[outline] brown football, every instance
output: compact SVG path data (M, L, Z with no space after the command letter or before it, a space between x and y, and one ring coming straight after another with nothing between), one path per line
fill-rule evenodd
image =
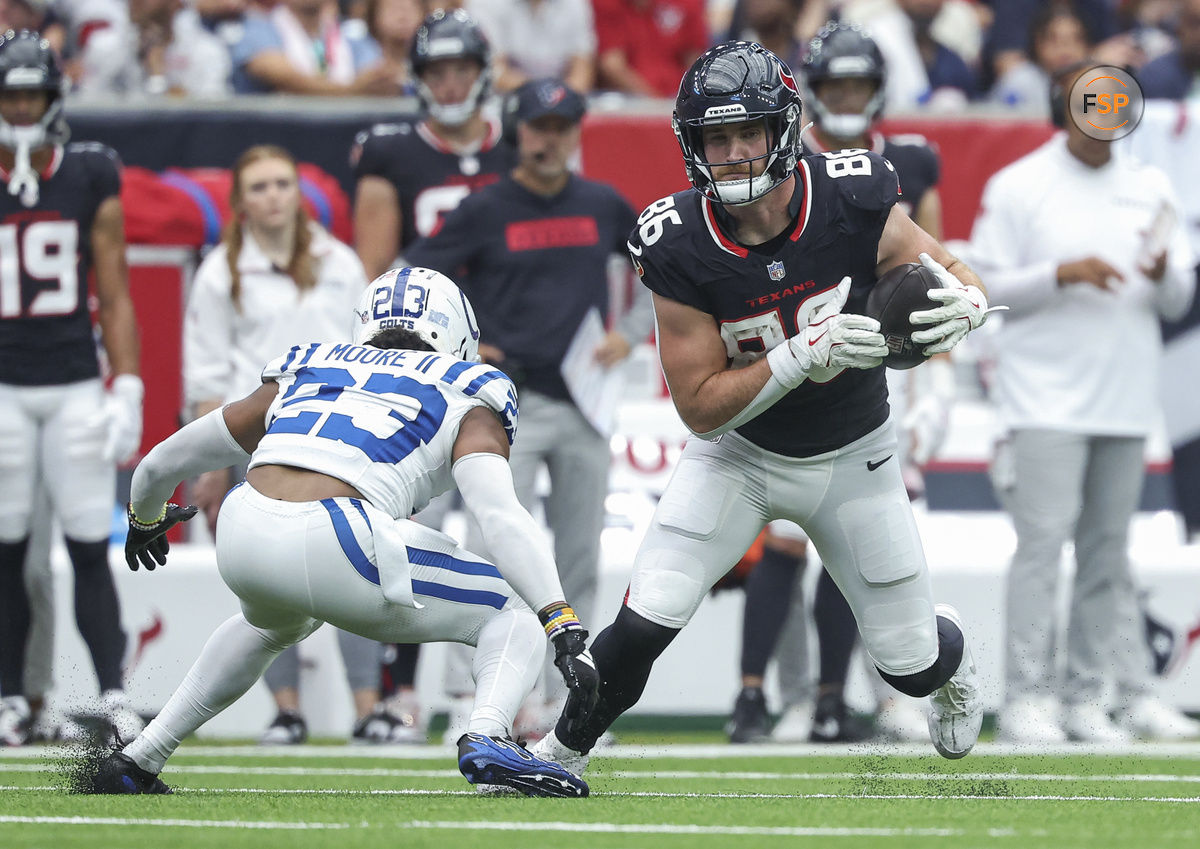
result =
M922 346L912 342L911 335L914 331L929 327L910 323L909 316L913 311L935 308L942 304L927 297L928 290L941 286L934 274L919 263L906 263L891 269L878 279L868 294L866 311L867 315L879 321L890 352L883 364L892 369L909 369L928 359L922 352Z

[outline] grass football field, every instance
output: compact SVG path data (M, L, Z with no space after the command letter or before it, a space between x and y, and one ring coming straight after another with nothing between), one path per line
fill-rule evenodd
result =
M459 775L450 747L357 747L314 745L292 748L191 744L182 747L162 776L177 792L165 797L88 797L68 794L63 788L63 750L40 748L0 751L0 847L7 849L94 847L192 847L421 849L567 847L574 849L758 849L764 847L880 847L887 849L1010 847L1014 849L1162 849L1200 846L1200 745L1135 746L1105 751L1069 746L1050 751L1017 753L985 742L961 762L944 761L927 746L734 746L647 738L608 749L594 757L587 773L593 795L583 800L478 797Z

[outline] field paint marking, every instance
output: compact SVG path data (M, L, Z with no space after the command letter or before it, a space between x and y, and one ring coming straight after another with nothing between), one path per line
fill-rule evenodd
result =
M495 831L551 831L636 834L737 835L782 836L869 836L877 837L908 836L955 836L964 834L962 830L938 828L894 828L796 827L710 826L688 825L546 822L474 822L412 821L403 823L402 827L433 829Z
M684 793L641 791L598 791L591 795L630 798L744 799L845 800L909 800L942 801L949 800L1000 801L1111 802L1140 802L1178 804L1200 804L1200 797L1148 797L978 794L872 794L850 793L843 794L823 793ZM421 796L476 795L475 790L387 789L284 788L190 788L172 787L176 794L211 794L228 793L262 795L336 795L359 796ZM45 786L0 785L0 791L62 792L60 788Z
M817 773L727 771L648 770L598 770L587 777L620 778L723 780L832 780L887 779L901 781L1016 781L1075 782L1200 783L1200 775L1156 774L1131 774L1085 775L1033 773L933 773L841 772ZM418 770L371 768L288 767L247 767L232 765L171 765L169 772L173 774L208 774L231 775L411 778L459 778L458 770ZM0 762L0 773L39 773L56 771L53 764L13 764Z
M928 743L907 743L868 742L852 744L754 744L735 748L726 743L696 744L614 745L593 752L595 762L616 758L692 759L730 759L815 756L845 758L872 756L926 756L932 750ZM259 745L224 746L187 744L179 750L178 757L219 758L237 757L390 759L419 760L447 760L455 757L456 750L453 746L400 744L367 746L355 745L299 745L266 754ZM1035 746L987 742L977 744L970 755L974 760L992 757L1066 755L1131 755L1149 758L1177 758L1200 759L1200 742L1155 743L1139 742L1117 744L1066 743L1049 746ZM69 746L0 748L0 761L43 758L72 752Z
M313 829L345 829L351 827L345 823L294 822L272 821L249 822L212 820L111 818L89 817L13 816L0 815L0 823L27 824L102 825L217 828L306 830Z

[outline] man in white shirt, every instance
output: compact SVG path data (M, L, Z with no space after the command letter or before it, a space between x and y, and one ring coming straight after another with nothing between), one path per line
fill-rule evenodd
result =
M1000 737L1028 743L1076 739L1116 742L1132 737L1179 738L1200 735L1200 726L1149 694L1149 656L1137 631L1140 622L1127 554L1128 528L1143 485L1145 440L1155 418L1161 342L1158 321L1185 313L1193 294L1192 256L1184 231L1176 224L1162 244L1147 251L1152 221L1178 205L1164 172L1113 155L1112 142L1092 139L1062 115L1066 131L995 175L988 183L972 236L972 260L996 302L1011 307L996 338L996 367L992 390L1007 437L998 448L992 472L1001 502L1012 517L1019 540L1008 578L1006 705L1000 719ZM1078 563L1070 608L1065 686L1060 694L1054 686L1055 595L1062 547L1073 538ZM1116 683L1118 722L1110 720L1102 700L1108 681ZM1068 91L1079 68L1059 83ZM1066 711L1056 716L1060 695Z

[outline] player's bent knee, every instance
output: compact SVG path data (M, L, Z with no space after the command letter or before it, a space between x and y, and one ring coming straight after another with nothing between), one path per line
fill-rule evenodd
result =
M947 618L940 616L936 618L938 642L938 654L932 665L911 674L892 674L879 667L880 676L897 690L909 696L918 697L927 696L944 685L956 672L962 660L965 644L964 636L956 624Z
M871 604L860 612L859 628L865 649L879 669L901 676L926 668L934 661L938 653L938 637L934 622L932 600L921 597Z
M629 608L650 621L668 628L678 629L686 625L696 610L706 591L703 563L682 552L663 549L643 552L639 565L631 580L627 603Z

